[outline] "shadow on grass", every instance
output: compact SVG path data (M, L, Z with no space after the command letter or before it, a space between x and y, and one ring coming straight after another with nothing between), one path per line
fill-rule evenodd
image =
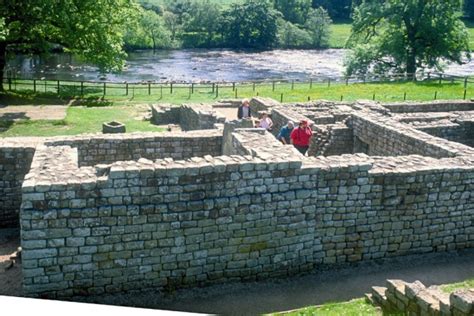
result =
M0 93L0 106L15 105L21 106L22 105L66 105L70 102L70 98L65 98L56 94L52 92L40 93L35 93L32 91L5 91Z

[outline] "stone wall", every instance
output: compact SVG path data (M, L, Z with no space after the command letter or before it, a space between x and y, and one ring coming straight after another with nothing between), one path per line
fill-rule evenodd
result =
M407 102L401 103L383 104L383 107L387 108L390 112L394 113L405 112L403 113L424 112L436 112L459 111L474 111L474 102L470 101L435 101L433 102Z
M0 228L7 227L17 227L19 222L19 213L21 202L21 188L24 176L28 173L35 150L36 141L26 141L22 143L16 142L4 138L0 142Z
M452 293L445 293L438 287L434 286L427 288L420 281L416 281L412 283L405 282L401 280L387 280L386 287L372 287L372 293L367 295L368 299L374 304L380 306L387 314L421 315L466 316L474 314L474 291L471 289L457 290Z
M467 146L432 136L417 130L406 125L385 117L367 113L366 115L353 114L351 119L354 135L361 141L369 146L369 152L366 154L377 156L420 155L439 158L454 157L461 153L468 155L472 155L474 153L473 149Z
M18 227L21 198L21 188L25 175L29 172L32 159L38 144L45 144L49 146L61 146L65 145L77 148L78 152L78 166L88 166L100 164L107 164L119 160L160 159L168 158L177 159L185 159L193 157L203 157L207 155L217 156L222 154L222 133L217 130L209 130L184 133L153 133L106 135L86 135L71 137L32 138L6 138L0 140L0 227Z
M279 102L273 99L269 98L257 97L255 97L250 100L250 106L254 117L258 117L258 112L259 112L263 111L272 113L272 109L281 105Z
M156 125L179 124L180 122L180 111L181 111L180 107L169 105L152 105L152 117L151 122Z
M273 141L271 151L259 150L255 143L265 137L275 138L268 134L248 133L240 136L240 144L250 155L194 158L184 161L161 160L151 161L116 162L108 166L73 168L77 163L73 147L56 147L54 160L50 160L51 148L41 148L35 156L32 169L23 186L23 205L21 214L24 290L27 295L53 297L121 292L135 289L192 286L230 281L253 280L310 271L316 267L418 253L453 250L474 246L474 199L471 194L474 183L474 169L471 162L464 159L438 159L416 156L384 158L372 158L365 155L302 158L289 146Z
M225 121L225 117L219 116L210 104L197 104L187 105L185 104L179 107L174 107L155 105L152 108L152 122L157 125L175 124L179 124L184 131L215 129L215 124L223 124Z
M184 105L181 107L180 118L180 124L182 129L187 131L196 130L200 130L215 129L214 124L221 124L225 122L225 118L218 115L211 105L199 104L194 104L192 105Z
M172 158L178 160L190 158L195 156L200 157L208 155L215 156L221 154L222 148L222 131L216 130L209 130L205 131L182 132L164 133L139 133L131 134L80 136L74 137L58 137L45 140L45 144L51 146L66 146L77 147L79 152L79 166L87 166L99 164L108 164L116 161L127 160L137 160L141 158L156 159Z

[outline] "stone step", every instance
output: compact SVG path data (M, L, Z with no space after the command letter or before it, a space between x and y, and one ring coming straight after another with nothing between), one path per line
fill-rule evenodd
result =
M419 291L417 295L416 302L419 307L422 314L439 315L440 315L440 302L437 298L432 296L428 290L423 290L425 291Z
M390 308L390 304L387 300L386 293L387 289L388 288L384 287L373 286L372 289L371 293L372 295L372 299L375 304L375 305L379 306L383 309L388 309Z
M366 293L364 294L365 300L368 304L375 305L377 304L375 302L373 296L371 293Z
M449 293L445 293L437 287L436 286L432 286L427 289L428 293L439 301L439 306L440 314L443 315L451 315L450 297Z

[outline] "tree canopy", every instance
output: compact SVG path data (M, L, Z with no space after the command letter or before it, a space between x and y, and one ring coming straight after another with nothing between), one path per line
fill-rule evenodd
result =
M371 72L381 73L389 71L402 72L414 75L419 69L428 68L442 69L442 60L461 63L465 52L469 51L468 34L464 24L459 18L460 0L363 0L361 4L354 9L352 33L348 43L352 50L347 62L347 75L364 74Z
M268 1L247 0L244 4L233 4L230 9L223 14L223 25L225 42L229 47L248 48L268 48L273 46L277 40L277 20L279 13L274 9L272 4Z
M3 81L3 75L6 59L7 48L13 47L17 50L29 52L44 52L58 45L67 51L75 54L106 69L120 69L123 65L125 54L123 50L123 42L124 28L135 16L137 12L137 6L133 0L30 0L26 1L8 0L3 0L0 9L0 79Z

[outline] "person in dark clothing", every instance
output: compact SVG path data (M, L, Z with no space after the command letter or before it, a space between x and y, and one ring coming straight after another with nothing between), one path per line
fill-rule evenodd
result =
M239 106L237 115L238 119L242 119L251 118L252 116L251 110L250 108L250 104L249 100L245 99L244 99L241 106Z
M308 126L308 122L305 120L301 120L298 127L293 130L290 136L291 140L291 142L298 151L303 155L305 155L309 147L310 142L312 135L312 129Z
M294 128L294 124L292 121L288 121L287 125L282 127L280 130L279 134L277 135L277 139L286 145L291 143L290 135Z

